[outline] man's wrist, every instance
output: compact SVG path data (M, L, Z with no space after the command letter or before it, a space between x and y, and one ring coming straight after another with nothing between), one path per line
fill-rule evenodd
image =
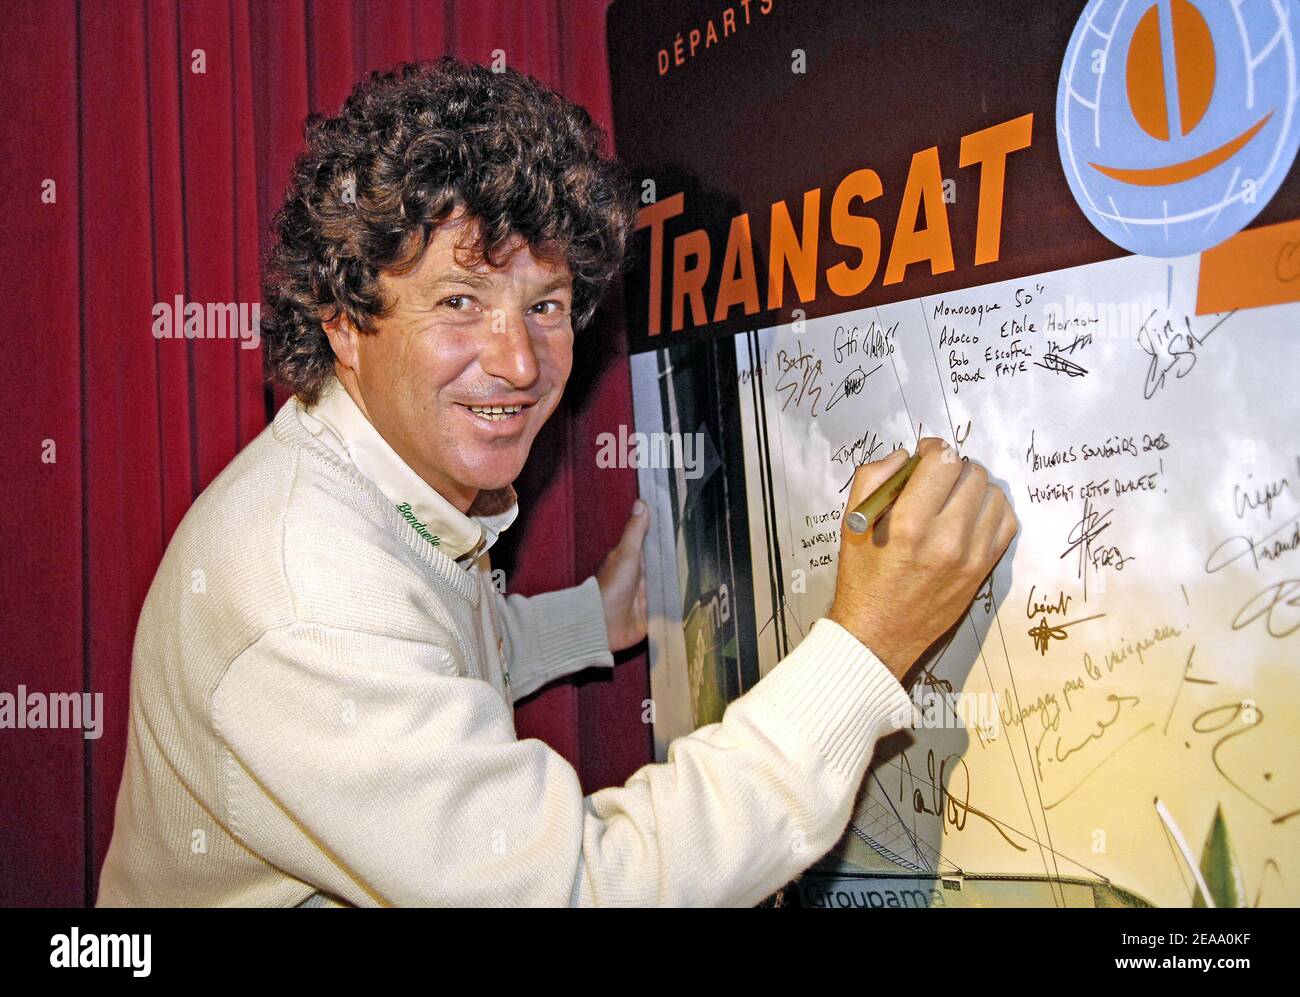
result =
M897 646L896 642L890 640L883 634L852 619L832 606L826 616L854 636L863 646L878 658L900 683L917 658L906 649Z

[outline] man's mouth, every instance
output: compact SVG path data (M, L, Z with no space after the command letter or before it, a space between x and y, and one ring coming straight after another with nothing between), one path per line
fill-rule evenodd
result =
M531 403L527 404L514 404L486 405L463 405L471 412L482 419L492 422L507 422L519 417L522 412L531 407Z

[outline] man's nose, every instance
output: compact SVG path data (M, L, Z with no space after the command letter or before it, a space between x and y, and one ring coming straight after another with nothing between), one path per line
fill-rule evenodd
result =
M480 365L485 373L502 378L519 388L526 388L539 377L539 366L527 324L521 315L501 309L497 309L492 312L485 343L480 354Z

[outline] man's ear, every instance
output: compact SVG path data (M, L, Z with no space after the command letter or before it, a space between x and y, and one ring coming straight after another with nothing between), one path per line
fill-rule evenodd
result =
M321 322L336 358L340 365L355 372L359 371L359 352L358 347L359 335L344 311L339 309L333 318Z

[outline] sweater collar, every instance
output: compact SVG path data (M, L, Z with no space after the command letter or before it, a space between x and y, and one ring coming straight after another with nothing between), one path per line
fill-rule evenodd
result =
M466 515L418 475L396 452L362 412L336 377L332 377L315 405L300 408L300 422L321 444L352 465L375 485L414 530L433 546L466 567L491 547L518 515L517 495L510 484L499 490L480 493Z

